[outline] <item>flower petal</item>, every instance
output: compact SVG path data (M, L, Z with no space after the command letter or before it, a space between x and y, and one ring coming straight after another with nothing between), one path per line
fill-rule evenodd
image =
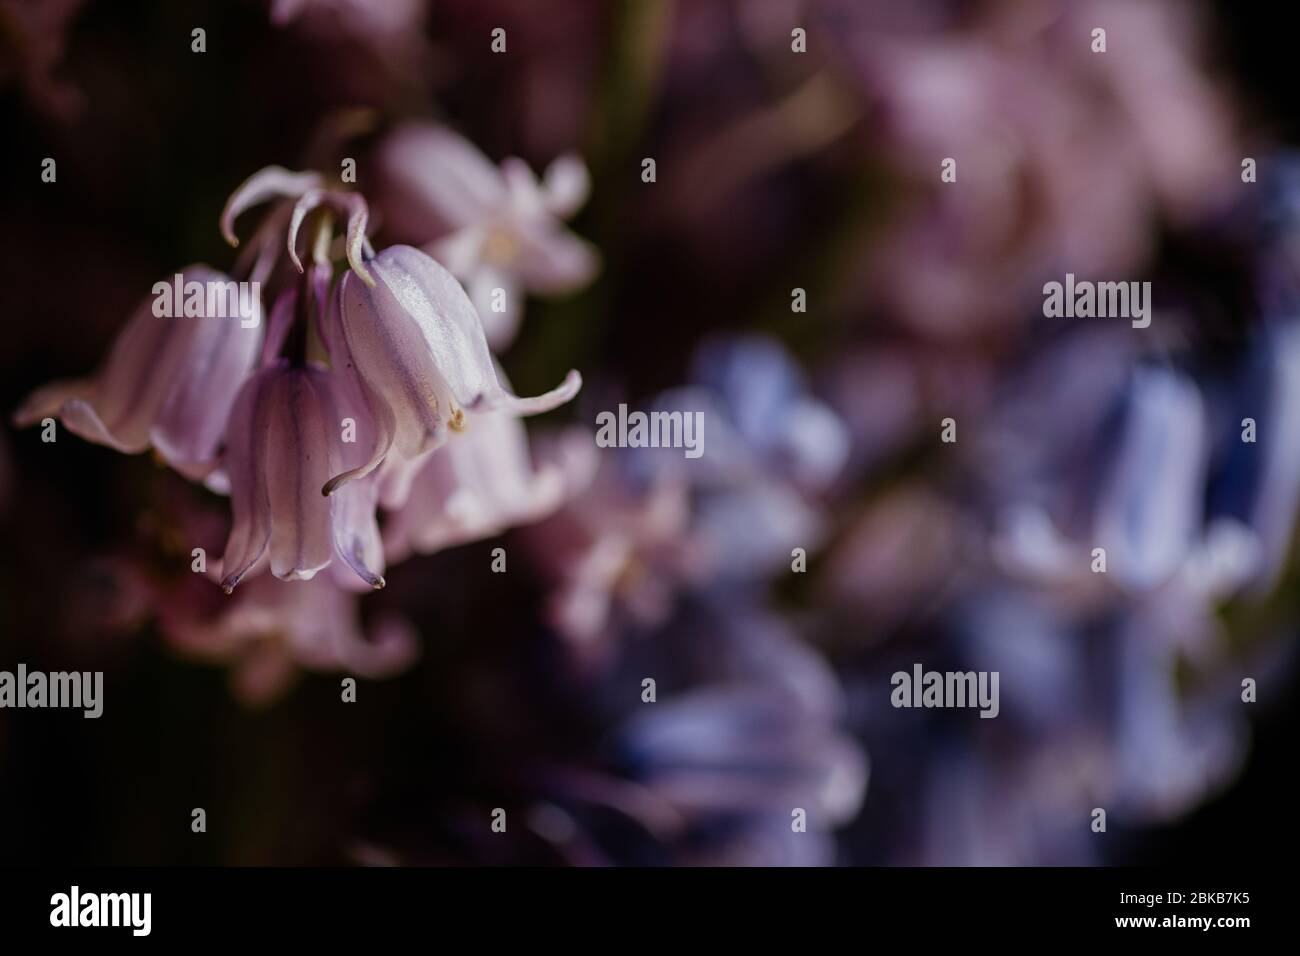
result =
M171 303L176 316L154 315L155 296L148 297L138 307L114 343L107 360L93 380L52 384L34 393L15 414L15 422L30 423L57 412L71 432L126 453L139 453L154 444L169 464L193 478L209 472L227 414L261 340L261 323L244 329L241 319L185 315L182 302ZM189 266L180 273L182 284L200 283L207 293L214 285L234 286L230 278L203 265ZM172 281L159 282L171 292Z
M377 480L374 475L363 480L351 482L341 488L330 497L334 546L338 557L350 571L348 575L339 575L350 588L358 580L369 589L384 588L384 548L376 518Z
M257 302L257 324L246 326L239 317L213 317L164 320L197 322L199 326L183 368L177 370L171 389L156 417L149 434L153 446L170 466L190 478L200 481L216 466L216 454L239 388L255 367L263 341L263 330Z
M295 173L278 166L269 166L253 174L231 194L223 210L220 221L221 234L231 246L237 246L239 242L233 231L234 220L245 210L270 199L298 197L310 190L322 187L323 181L319 174L312 172Z
M332 466L332 473L320 490L323 495L330 496L345 483L368 476L385 461L393 445L397 427L395 416L390 406L359 376L349 353L336 334L333 347L343 351L333 371L332 396L335 420L353 419L356 441L345 443L337 463Z
M407 504L393 514L385 529L390 560L398 560L412 550L425 553L499 534L510 527L537 521L560 505L567 489L563 470L553 463L535 470L530 459L524 425L514 417L500 412L478 417L466 434L454 436L442 447L434 451L417 474Z
M233 520L222 561L222 586L229 594L265 555L271 532L271 513L269 500L262 477L269 424L268 406L261 394L284 364L279 363L250 377L240 390L231 413L226 432L224 459L224 469L229 481Z
M270 405L264 478L272 517L269 553L272 573L283 580L309 579L330 562L333 551L330 504L319 492L332 467L331 432L324 413L327 403L328 373L320 368L289 369L273 378L264 400Z
M11 419L15 427L22 428L28 427L46 418L60 415L63 406L73 400L83 400L93 393L94 381L86 378L79 380L62 380L49 383L37 389L28 396L14 413Z
M542 189L549 213L566 220L583 205L590 192L590 175L584 162L574 152L557 157L546 169L543 177Z
M410 123L395 129L382 148L380 162L385 171L385 180L396 194L393 205L397 214L419 212L426 238L439 227L453 229L481 221L505 199L505 184L499 171L475 146L450 130L429 124ZM427 222L430 215L436 222Z
M587 284L599 270L600 257L594 246L565 229L534 226L521 230L519 236L520 250L512 265L513 270L528 289L541 295L560 294Z
M1131 588L1146 589L1168 579L1186 559L1199 532L1203 514L1203 488L1208 455L1203 401L1198 387L1189 379L1168 369L1141 369L1133 380L1121 444L1098 506L1096 540L1107 550L1115 575Z
M482 321L486 338L491 349L500 350L508 346L516 337L522 317L522 305L523 293L511 276L490 266L485 266L474 271L468 276L469 292ZM500 312L494 311L494 293L498 288L502 291L504 310Z
M445 441L445 426L456 414L453 404L467 410L504 409L519 415L541 413L569 401L581 387L581 377L573 370L558 388L537 397L520 398L507 392L498 379L477 310L455 278L427 255L409 246L393 246L368 263L380 282L371 290L345 275L342 281L342 317L345 334L359 373L393 408L397 426L396 445L404 456L413 457Z

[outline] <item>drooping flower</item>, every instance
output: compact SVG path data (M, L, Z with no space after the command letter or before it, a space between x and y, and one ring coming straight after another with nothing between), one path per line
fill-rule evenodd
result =
M515 416L546 412L572 399L581 386L581 375L571 370L559 387L537 397L521 398L509 393L499 380L476 309L454 277L430 257L410 246L392 246L343 276L339 289L340 338L365 387L375 394L392 414L392 429L382 436L374 456L361 467L336 475L326 488L327 493L346 481L370 473L394 447L403 458L412 459L446 442L449 433L470 427L476 413L498 410Z
M285 583L265 574L250 580L233 599L201 607L201 596L186 588L158 596L159 628L168 642L179 652L188 656L231 664L233 689L242 702L253 706L269 703L285 689L299 667L317 671L341 671L373 680L390 676L404 670L418 654L416 633L404 619L391 615L378 618L367 634L361 626L356 598L323 574L308 582Z
M346 441L350 426L356 436L377 436L366 402L346 375L313 362L298 364L279 358L252 377L241 391L230 419L226 456L234 521L223 558L222 583L228 593L266 557L273 575L284 580L310 580L336 556L368 587L383 587L383 551L375 516L376 485L373 478L353 483L327 498L320 492L329 475L354 465L369 454L366 441Z
M585 488L595 472L595 447L586 429L572 429L551 443L553 455L539 455L536 468L530 455L524 424L504 412L490 412L478 417L473 428L415 462L395 466L414 470L413 476L384 483L393 490L384 505L394 507L383 528L388 559L395 562L413 551L426 554L445 548L497 535L513 526L532 523L553 512L565 498Z
M238 390L254 368L263 340L260 302L253 300L254 314L247 317L156 315L154 297L144 300L117 339L103 368L92 379L52 382L33 393L13 416L18 427L35 424L48 416L58 416L69 430L88 440L128 453L139 453L151 447L174 469L192 479L202 479L214 469L219 445ZM183 288L196 282L208 289L234 287L232 279L201 264L181 270Z
M251 205L270 199L278 202L253 239L254 271L268 275L283 251L302 276L297 290L284 293L273 313L262 370L244 389L231 417L226 465L236 517L224 558L223 585L229 591L268 555L272 574L285 579L309 579L336 557L369 587L382 587L382 546L374 514L382 480L391 506L402 498L428 455L480 414L489 433L465 455L447 456L462 466L477 460L473 449L508 447L486 414L523 415L548 410L573 397L582 382L575 371L554 391L530 400L513 396L500 382L475 308L453 276L426 255L409 247L392 247L376 255L365 233L369 209L360 194L326 189L320 176L270 167L250 177L231 197L222 216L222 232L234 245L233 220ZM555 482L545 478L533 497L481 507L477 515L466 511L466 492L444 503L457 530L424 531L422 542L487 532L511 514L523 518L550 509ZM351 268L330 296L332 209L347 214L346 255ZM327 210L315 218L310 272L299 257L298 233L321 206ZM528 489L493 468L488 476L507 497ZM315 329L324 356L309 355L308 326ZM296 331L289 359L275 359L291 330ZM443 459L429 466L436 485ZM350 440L335 435L351 424ZM275 241L283 228L285 243Z
M411 123L398 128L386 141L379 154L388 193L388 222L406 238L416 243L435 240L427 249L468 287L493 348L503 348L514 339L522 313L522 296L526 292L548 295L566 293L590 282L599 265L595 249L560 224L581 206L590 190L586 166L574 155L559 156L546 170L541 182L523 160L508 158L499 169L470 143L450 130L431 125Z

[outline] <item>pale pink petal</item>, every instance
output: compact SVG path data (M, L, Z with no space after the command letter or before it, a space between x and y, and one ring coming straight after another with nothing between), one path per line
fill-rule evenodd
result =
M141 303L115 342L106 361L93 380L52 384L34 393L15 415L15 420L26 425L57 413L71 432L126 453L138 453L153 445L167 462L187 476L199 479L210 472L235 394L250 371L261 342L260 302L256 324L245 325L240 316L184 315L184 301L172 302L173 316L154 315L156 297L152 294ZM203 310L207 309L207 291L215 284L236 289L229 277L199 264L180 271L182 287L194 281L202 285L205 292ZM161 281L173 290L174 276Z
M229 481L232 512L232 526L222 561L222 586L229 594L265 555L271 534L271 513L269 500L262 476L269 423L269 406L262 399L262 393L283 367L278 365L257 373L246 382L238 395L227 426L223 469Z
M329 501L319 491L331 474L331 424L325 421L322 391L328 387L324 369L292 369L275 377L264 400L270 405L264 478L272 516L272 525L269 555L272 573L283 580L309 579L330 562L333 552Z
M542 188L548 212L562 219L567 219L584 204L590 193L590 175L584 162L575 154L570 153L558 157L547 168L543 177Z
M238 317L209 317L201 319L176 319L164 321L199 322L200 327L184 369L176 376L172 387L150 430L150 441L163 459L179 472L193 479L201 479L215 468L217 451L239 388L255 367L263 339L262 323L246 327Z
M15 427L24 428L37 423L48 417L58 416L62 407L68 402L77 399L84 399L93 392L93 381L88 379L76 380L56 381L40 387L30 394L13 414L12 421Z
M400 453L410 458L440 444L460 410L506 409L516 414L531 414L549 410L571 399L581 386L581 377L572 371L558 389L534 398L518 398L505 391L497 377L477 310L453 276L425 254L409 246L396 246L386 249L368 263L379 282L373 289L345 274L341 284L342 320L348 349L362 378L386 400L393 410L397 431L395 442Z
M525 220L532 220L547 216L546 198L536 176L528 165L521 159L510 157L502 162L501 171L506 183L511 211L515 217Z
M544 295L564 293L585 285L597 274L600 260L595 247L565 229L529 227L519 235L520 250L512 265L512 269L526 287L531 291Z
M522 317L522 302L524 294L512 276L488 265L475 270L467 277L469 294L479 313L489 347L494 350L503 350L516 338ZM497 289L501 290L503 311L498 312L493 309Z
M295 173L278 166L271 166L254 173L230 195L221 215L220 228L223 236L231 246L238 246L238 240L233 231L234 220L245 210L270 199L299 197L310 190L322 187L323 181L318 173L310 172Z
M454 229L481 221L505 200L505 183L497 169L475 146L451 131L431 124L409 123L396 129L381 148L380 161L388 185L404 202L406 215L423 212L434 220L428 226Z

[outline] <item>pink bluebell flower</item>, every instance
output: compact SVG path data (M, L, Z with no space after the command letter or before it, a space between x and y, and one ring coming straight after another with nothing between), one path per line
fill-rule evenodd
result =
M554 295L578 289L594 278L599 262L595 248L563 227L562 222L580 208L590 189L586 166L572 153L553 160L540 181L523 160L508 158L497 168L467 140L442 127L411 123L398 128L385 143L379 155L391 201L385 204L389 223L404 236L418 243L436 239L426 248L466 285L483 321L489 343L499 350L514 340L522 314L522 297L527 293Z
M241 391L230 419L226 458L234 520L223 559L222 584L228 592L266 558L275 577L285 580L310 580L337 556L366 586L383 587L383 553L374 511L376 491L373 480L356 482L328 497L320 492L328 477L367 455L365 443L345 441L350 421L357 436L377 434L355 389L343 375L315 363L296 364L281 358L256 374Z
M536 397L520 398L507 391L498 377L477 311L455 278L429 256L409 246L392 246L343 277L339 288L339 337L364 385L379 397L391 418L391 432L386 429L373 457L362 466L334 476L325 490L330 492L344 482L369 473L393 450L409 460L443 444L451 433L465 431L480 412L499 411L519 416L546 412L572 399L581 387L581 375L572 370L557 388Z
M34 392L14 414L15 425L28 426L57 415L67 429L88 440L129 454L152 448L174 469L192 479L205 478L216 466L217 454L228 416L241 385L253 371L263 342L260 301L253 304L258 313L245 320L238 317L156 315L153 296L143 301L117 339L102 369L93 378L50 383ZM200 264L181 270L182 283L233 283L228 276Z
M535 522L549 515L567 499L585 488L594 476L597 454L589 432L579 427L566 432L548 444L551 454L539 455L536 466L530 453L524 424L509 414L497 412L479 416L473 429L413 463L396 466L413 470L411 477L383 482L388 488L401 487L391 498L403 501L384 522L384 537L389 561L397 561L412 552L426 553L497 535L511 527Z

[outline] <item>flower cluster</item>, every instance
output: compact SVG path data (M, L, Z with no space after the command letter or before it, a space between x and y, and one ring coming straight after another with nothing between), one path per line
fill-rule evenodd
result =
M1237 41L1271 29L1258 18L1166 0L652 3L611 11L585 1L273 0L203 25L208 41L151 44L156 70L118 69L132 45L98 5L0 0L0 110L20 113L8 181L40 184L0 210L16 248L7 397L27 435L0 435L0 525L25 547L0 556L0 656L93 661L115 686L167 695L134 711L208 742L171 749L167 775L196 778L241 819L197 845L210 861L632 865L1067 864L1145 861L1144 829L1255 841L1275 824L1194 812L1224 788L1252 809L1285 759L1267 728L1295 663L1300 505L1300 160L1272 145L1287 116L1252 135L1239 96L1270 64L1230 73ZM26 725L3 757L17 816L42 822L41 734ZM1044 296L1070 275L1091 289L1145 290L1135 316L1045 308ZM156 818L175 819L175 783L130 794L140 846L173 849ZM190 154L192 117L238 108L243 134ZM88 367L116 314L129 314L97 372L40 386L65 368ZM938 672L980 700L925 700L920 675ZM270 156L294 157L244 180L212 226L221 196ZM135 311L132 291L171 265ZM141 26L166 3L131 5ZM559 408L567 423L524 421ZM900 671L918 693L891 693Z
M221 218L222 233L235 246L234 219L258 202L274 205L249 247L246 270L256 290L285 255L300 275L277 293L264 329L258 301L253 321L232 321L203 313L163 317L146 299L119 337L103 369L91 379L50 384L34 393L15 414L16 424L29 425L56 415L71 432L129 454L151 448L176 471L230 494L233 521L221 562L220 582L227 593L264 568L284 581L309 580L328 567L341 587L382 588L386 557L376 512L380 504L400 515L393 554L486 536L514 520L526 521L559 504L560 475L553 470L534 475L518 417L549 411L572 399L582 384L576 370L546 394L521 399L507 389L491 354L477 308L455 278L428 254L400 244L375 252L366 233L369 209L360 194L328 189L319 175L269 168L249 178L231 197ZM346 269L336 281L330 254L335 213L346 217ZM233 278L200 264L183 270L177 282L226 285ZM299 254L299 235L310 229L309 264Z

